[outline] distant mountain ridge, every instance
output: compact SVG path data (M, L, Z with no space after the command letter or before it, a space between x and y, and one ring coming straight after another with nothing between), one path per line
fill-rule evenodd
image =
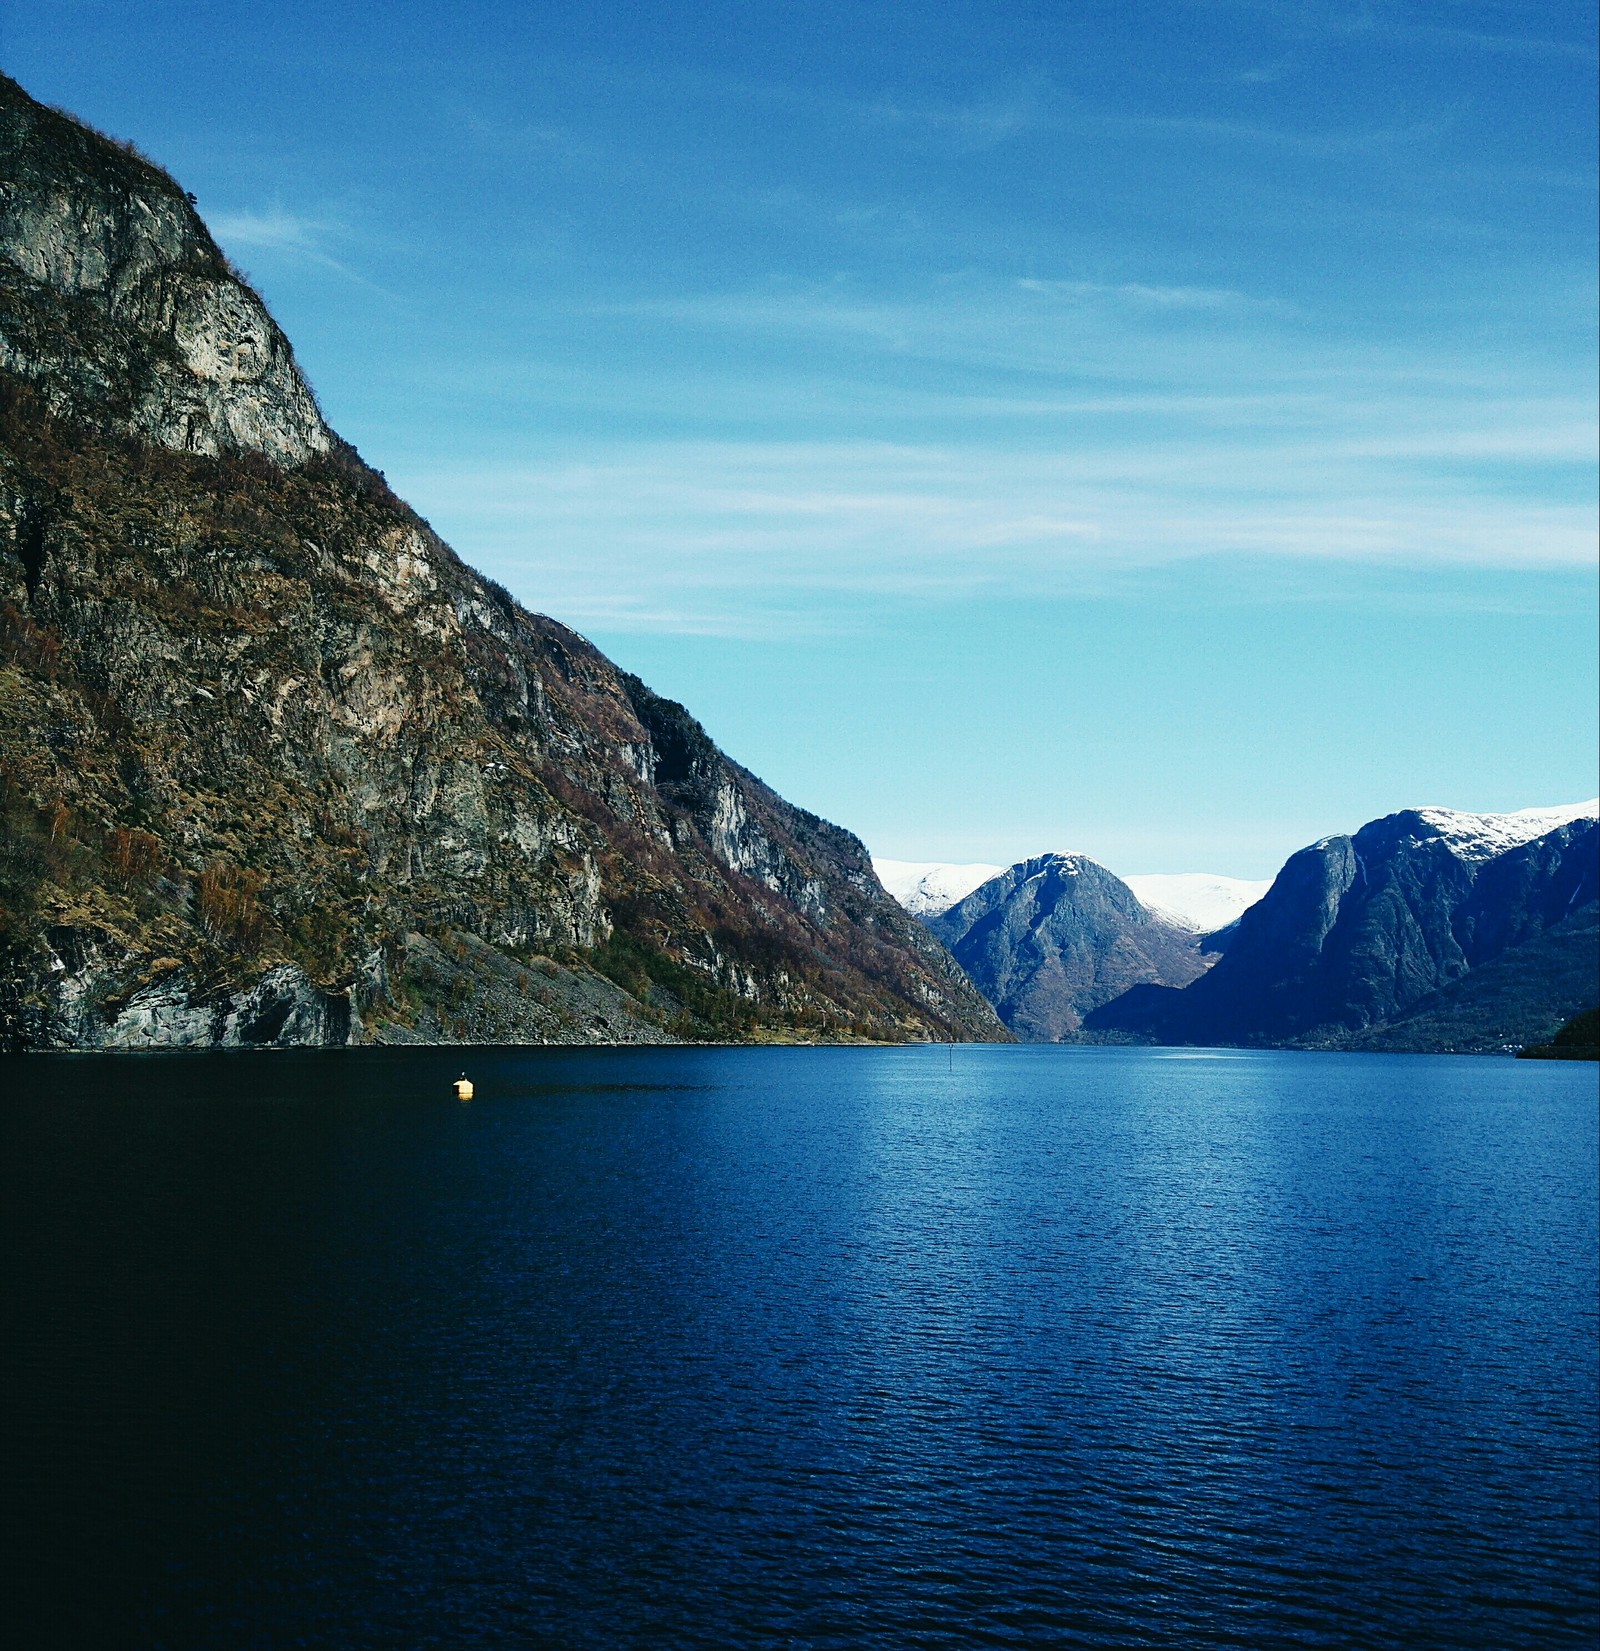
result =
M1168 1042L1422 1049L1496 1049L1538 1040L1600 997L1600 826L1595 802L1483 816L1436 808L1408 809L1368 823L1351 836L1327 837L1291 856L1265 896L1242 915L1217 966L1182 989L1142 984L1085 1016L1089 1030L1125 1032Z
M1028 1042L1070 1041L1082 1035L1086 1014L1142 982L1180 987L1202 973L1210 961L1195 933L1148 910L1122 879L1084 855L1046 854L1012 866L943 911L931 913L922 920L947 946L1011 1031Z
M1197 934L1213 934L1228 927L1268 891L1270 880L1249 880L1204 873L1132 875L1123 879L1149 911Z
M873 856L873 867L885 889L912 915L921 918L944 911L1006 868L1000 866L976 863L962 864L900 861Z
M1498 814L1475 813L1430 806L1412 812L1462 859L1474 861L1488 860L1542 836L1562 826L1600 817L1600 797L1576 804L1533 808Z
M1197 934L1212 933L1229 925L1270 887L1270 880L1248 880L1207 873L1141 874L1121 878L1150 913ZM925 918L943 912L992 879L1011 868L984 863L909 862L874 856L873 865L886 890L914 915ZM1083 858L1068 854L1062 858Z

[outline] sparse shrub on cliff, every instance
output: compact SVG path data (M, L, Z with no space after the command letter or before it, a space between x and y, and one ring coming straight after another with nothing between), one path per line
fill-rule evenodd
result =
M115 881L124 889L128 889L152 876L161 866L163 859L161 840L148 832L117 827L107 835L105 852Z
M69 873L74 852L78 847L71 835L72 814L59 798L41 810L8 775L0 771L0 900L8 905L14 916L32 907L41 880L62 881Z
M61 645L57 637L22 613L10 602L0 608L0 656L24 670L53 681L60 673Z
M217 944L231 945L243 950L253 950L259 945L265 926L265 917L258 900L264 879L250 871L214 862L200 874L195 887L195 916L206 936Z
M710 982L657 949L619 930L604 944L587 953L588 964L643 1003L650 1004L654 987L661 989L682 1006L672 1025L673 1035L690 1039L737 1039L749 1035L762 1021L757 1006Z

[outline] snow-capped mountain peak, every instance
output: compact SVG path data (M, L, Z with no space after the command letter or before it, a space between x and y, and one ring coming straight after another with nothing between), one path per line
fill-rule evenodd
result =
M1600 818L1600 798L1581 803L1546 808L1531 808L1504 814L1477 814L1437 807L1419 808L1416 812L1458 858L1471 861L1488 860L1576 820Z
M1180 927L1203 935L1228 926L1266 893L1272 880L1247 880L1206 873L1132 875L1123 879L1146 910Z
M1001 866L975 863L959 864L932 862L910 862L874 857L872 864L884 888L910 913L919 917L933 916L948 910L977 888L1007 868Z
M1225 927L1265 893L1271 881L1252 881L1205 873L1134 876L1123 879L1147 911L1177 926L1201 935ZM885 888L911 914L927 920L949 910L986 882L1011 868L975 863L908 862L874 857L873 866ZM1089 857L1072 852L1035 857L1043 863L1033 875L1040 876L1052 869L1061 875L1078 876L1085 866L1098 867Z
M1212 933L1229 925L1267 893L1272 880L1248 880L1207 873L1131 875L1122 879L1148 912L1195 934ZM1580 803L1497 814L1479 814L1431 806L1413 812L1459 859L1483 862L1576 820L1600 818L1600 798ZM927 919L946 912L986 882L1009 868L981 863L910 862L874 857L873 866L885 888L910 914ZM1071 876L1088 858L1074 853L1046 856L1059 871Z

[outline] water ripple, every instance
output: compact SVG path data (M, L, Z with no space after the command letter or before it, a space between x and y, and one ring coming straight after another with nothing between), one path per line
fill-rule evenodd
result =
M461 1055L378 1051L319 1056L32 1059L0 1063L1 1410L7 1487L5 1643L29 1646L1074 1647L1591 1647L1600 1631L1596 1114L1593 1072L1552 1063L1053 1049L478 1052L470 1107L447 1098Z

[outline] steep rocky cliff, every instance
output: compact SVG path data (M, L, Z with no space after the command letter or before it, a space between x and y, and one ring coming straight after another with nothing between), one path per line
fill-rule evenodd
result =
M281 331L222 256L179 187L139 155L36 103L0 76L0 1039L13 1047L350 1041L379 1038L485 1041L791 1037L962 1038L1006 1035L946 953L884 893L855 837L788 804L715 748L693 717L467 568L325 424Z
M943 940L1010 1029L1022 1040L1036 1042L1071 1041L1081 1036L1086 1015L1140 983L1180 988L1202 974L1212 960L1199 936L1149 911L1119 877L1083 855L1048 854L1012 866L945 910L922 920Z
M249 451L290 465L329 451L334 442L297 368L289 344L253 292L236 278L187 199L166 175L133 152L34 102L0 76L0 366L37 389L48 412L103 432L130 435L176 450L210 455Z
M1165 1042L1304 1045L1393 1049L1497 1049L1545 1036L1600 995L1596 918L1600 896L1600 829L1587 805L1546 831L1544 816L1475 816L1434 809L1406 810L1370 823L1351 836L1331 836L1291 856L1264 898L1241 916L1216 967L1182 991L1139 986L1087 1017L1090 1028L1139 1033Z

